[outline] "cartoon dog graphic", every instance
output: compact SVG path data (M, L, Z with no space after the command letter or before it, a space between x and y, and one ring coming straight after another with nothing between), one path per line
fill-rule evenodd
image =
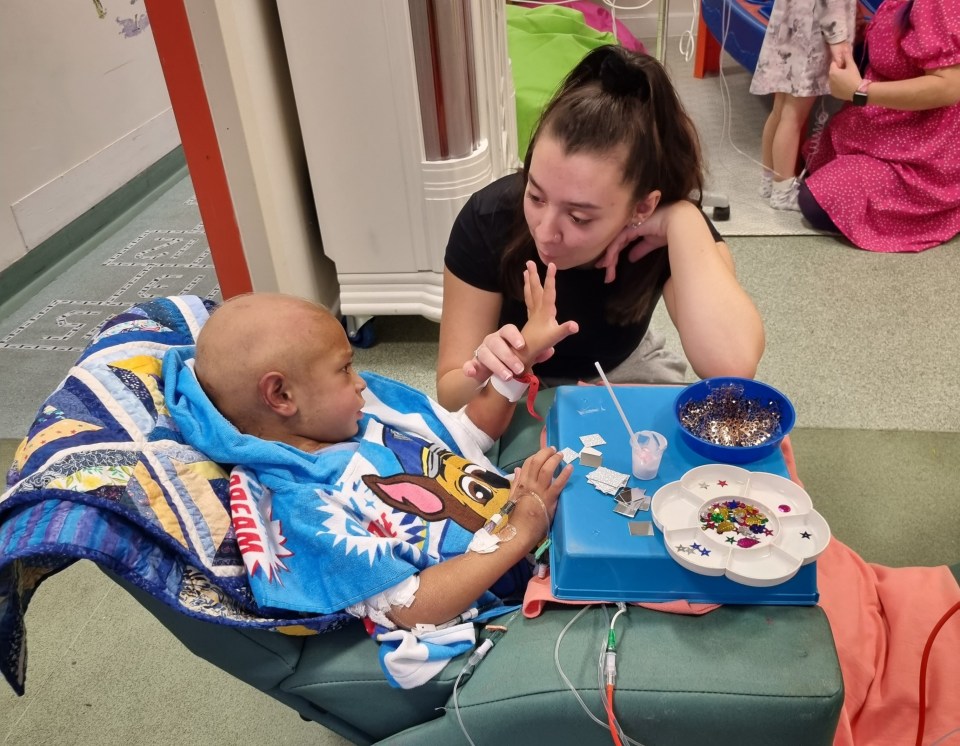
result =
M384 428L383 442L397 457L404 471L389 478L366 474L361 479L382 501L398 510L416 515L429 522L450 519L472 533L480 529L508 500L511 488L510 482L497 472L488 470L444 448L433 445L390 428Z

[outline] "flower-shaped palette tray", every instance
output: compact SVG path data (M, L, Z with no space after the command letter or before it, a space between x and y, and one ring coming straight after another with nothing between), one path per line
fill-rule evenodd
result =
M663 534L666 550L680 564L693 572L726 577L744 585L761 587L777 585L792 578L801 566L813 561L823 552L830 540L830 530L824 518L814 510L809 495L791 480L770 473L752 472L731 465L709 464L691 469L680 480L666 484L654 494L651 507L653 520Z

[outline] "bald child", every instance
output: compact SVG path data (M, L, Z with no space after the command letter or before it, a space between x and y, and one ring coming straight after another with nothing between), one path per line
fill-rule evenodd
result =
M233 521L254 533L237 537L243 551L255 598L260 606L318 614L344 610L364 619L371 631L432 628L498 606L505 592L496 585L515 571L549 530L559 494L571 474L554 448L542 449L527 460L510 483L483 455L509 423L516 406L514 392L500 393L503 387L488 386L462 411L452 414L414 389L372 373L358 374L353 367L353 350L338 320L320 305L286 295L252 294L230 299L202 327L194 354L188 348L165 359L164 373L170 412L189 443L217 462L237 465L230 478ZM541 285L533 267L527 271L528 322L522 331L527 345L520 351L528 365L577 328L556 322L553 267Z

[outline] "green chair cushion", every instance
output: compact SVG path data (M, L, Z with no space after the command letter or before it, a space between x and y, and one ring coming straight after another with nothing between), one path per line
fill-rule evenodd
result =
M614 709L627 735L646 744L708 743L717 746L757 743L811 746L831 744L843 701L843 684L827 618L819 607L723 607L701 617L679 616L633 607L618 622L618 675ZM524 743L609 744L611 735L588 718L562 680L553 662L557 637L578 611L556 607L534 620L517 620L478 668L458 698L461 718L476 744ZM610 623L601 608L592 608L566 633L559 652L562 667L596 717L606 721L598 693L597 660ZM464 741L454 712L386 739L381 743L393 746Z

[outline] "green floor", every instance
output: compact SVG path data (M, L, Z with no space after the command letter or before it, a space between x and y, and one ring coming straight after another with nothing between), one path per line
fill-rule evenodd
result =
M799 428L792 435L799 475L819 512L825 517L836 537L853 548L868 561L894 566L950 564L960 562L960 518L957 507L960 479L960 434L923 432Z

